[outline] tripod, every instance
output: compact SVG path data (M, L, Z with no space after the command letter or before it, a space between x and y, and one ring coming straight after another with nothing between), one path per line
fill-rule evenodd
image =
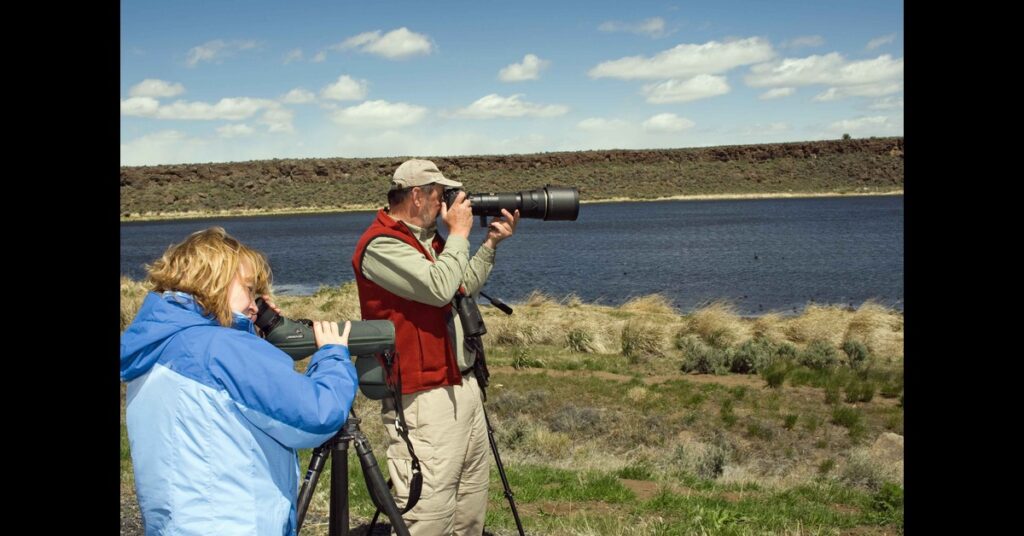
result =
M314 451L300 490L297 507L297 526L301 529L312 495L328 456L333 454L329 507L329 535L334 536L349 536L348 459L349 442L353 442L359 459L367 488L372 501L378 509L386 513L396 533L400 536L408 536L409 532L392 496L388 489L368 441L359 428L360 419L356 417L354 410L350 410L350 415L345 424L337 434Z

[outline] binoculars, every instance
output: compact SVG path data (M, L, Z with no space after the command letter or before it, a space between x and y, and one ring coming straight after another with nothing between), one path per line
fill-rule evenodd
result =
M390 395L390 389L386 383L384 371L377 355L395 354L395 332L393 323L388 320L371 320L367 321L352 321L348 341L349 354L355 358L355 365L359 378L359 386L364 395L371 399L378 400ZM256 302L258 309L255 325L261 330L264 339L283 351L296 361L303 359L313 354L317 348L311 320L305 319L292 320L278 314L265 303L261 297ZM344 321L338 325L340 334L344 329Z

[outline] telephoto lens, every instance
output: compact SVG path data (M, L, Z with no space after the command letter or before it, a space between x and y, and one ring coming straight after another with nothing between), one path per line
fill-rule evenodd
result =
M576 221L579 211L579 192L575 187L547 186L539 189L518 192L490 193L483 194L467 193L467 198L471 201L472 213L478 216L501 216L501 210L505 209L512 213L518 209L521 217L531 219ZM447 205L452 206L460 189L445 189L444 197Z

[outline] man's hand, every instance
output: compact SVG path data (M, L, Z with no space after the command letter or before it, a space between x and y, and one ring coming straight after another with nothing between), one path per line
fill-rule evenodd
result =
M449 235L461 236L468 239L471 230L473 225L473 215L471 209L471 204L464 191L460 191L455 200L452 207L448 208L445 202L441 201L441 216L449 231Z
M506 209L502 209L502 215L501 219L495 218L489 225L487 237L483 245L495 250L498 243L507 238L512 236L520 218L520 211L517 209L514 214L509 213Z

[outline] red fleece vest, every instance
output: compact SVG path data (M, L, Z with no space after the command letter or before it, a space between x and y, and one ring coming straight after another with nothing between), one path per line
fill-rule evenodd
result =
M359 239L352 260L357 285L362 316L364 320L390 319L395 326L396 348L398 356L398 367L402 385L402 394L409 394L437 387L461 384L461 378L448 329L447 318L451 308L450 303L442 307L437 307L399 297L365 277L362 272L362 261L366 249L373 239L383 236L395 238L408 244L433 262L431 257L405 224L392 218L382 208L374 221ZM431 245L437 256L443 249L443 241L436 235Z

